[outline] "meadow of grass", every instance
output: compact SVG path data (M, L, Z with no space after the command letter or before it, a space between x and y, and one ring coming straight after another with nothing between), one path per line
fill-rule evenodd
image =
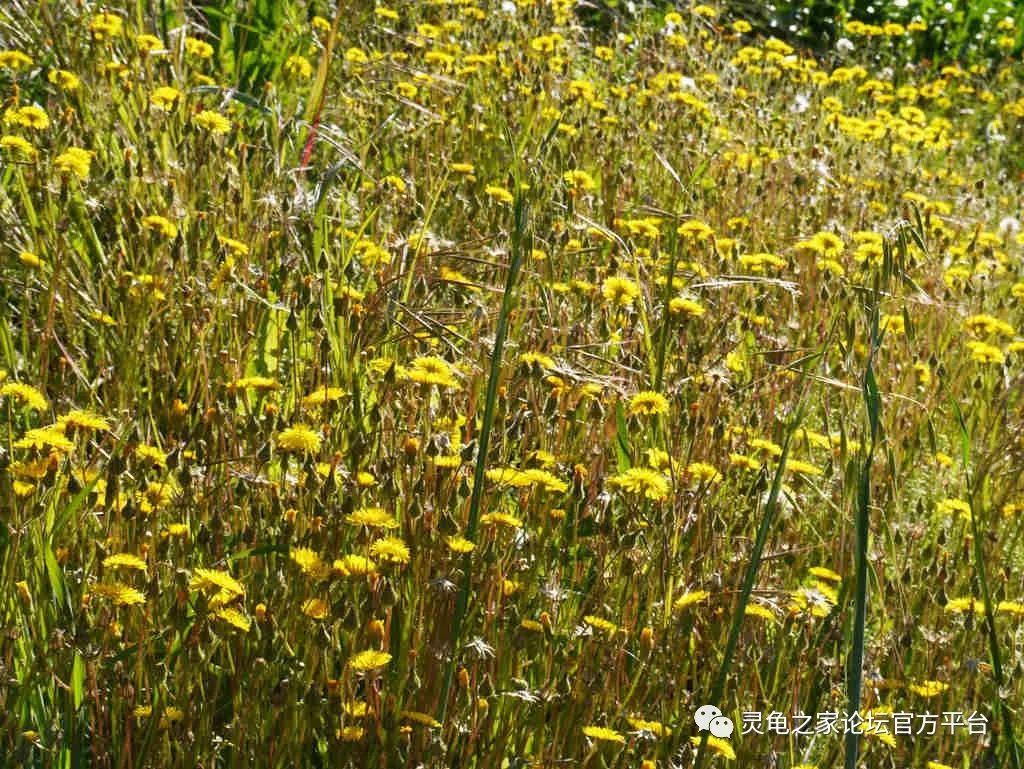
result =
M571 0L397 3L233 0L201 4L7 1L0 13L0 766L47 767L804 767L1019 767L1024 700L1024 235L1020 219L1024 109L1021 60L996 56L972 65L912 60L919 24L847 25L848 41L825 56L794 49L713 5L666 7L608 27L583 25ZM939 713L935 734L741 734L746 713ZM738 725L727 741L698 733L691 714L710 702ZM942 712L984 716L985 731L941 727ZM990 19L996 33L1015 40L1014 21Z

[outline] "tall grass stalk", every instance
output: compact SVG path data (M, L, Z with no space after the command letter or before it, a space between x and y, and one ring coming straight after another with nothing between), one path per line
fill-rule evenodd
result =
M965 475L967 499L970 509L974 566L985 611L985 628L992 664L994 681L997 689L997 701L1013 769L1020 769L1019 747L1014 733L1012 713L1008 707L1002 694L1005 678L984 558L983 536L986 529L978 523L983 503L978 501L979 492L984 500L984 488L987 478L987 473L972 477L970 466L970 433L959 405L954 399L953 408L959 424L961 456ZM989 750L995 762L999 734L995 732Z
M882 342L881 305L896 277L910 283L906 272L908 237L912 237L922 251L927 251L921 217L916 215L917 230L908 222L901 222L893 233L882 242L882 268L874 273L872 285L868 292L868 348L861 390L868 426L868 442L858 480L857 503L855 513L855 563L854 616L850 649L847 663L848 715L852 716L860 711L865 649L868 589L868 550L869 546L872 466L881 431L881 397L873 365ZM850 730L846 732L844 769L856 769L860 745L860 732Z
M859 479L855 525L855 578L853 634L847 669L848 699L848 714L852 715L860 710L866 623L869 532L870 528L871 470L878 432L881 400L873 370L872 360L879 340L879 314L877 300L872 306L870 323L871 343L863 381L863 397L868 416L870 438ZM859 751L859 734L852 730L846 733L845 758L844 769L855 769Z
M514 293L527 245L527 204L517 182L513 211L513 227L510 260L497 323L485 398L484 410L479 434L473 484L465 536L471 541L475 541L485 483L485 473L497 399L498 383L501 376L502 355L514 302ZM445 674L438 719L444 724L452 682L458 658L472 583L474 560L472 551L464 555L462 561L463 578L454 614L451 641L451 654Z
M781 452L755 539L737 603L734 610L724 653L708 703L716 705L721 702L741 631L746 611L762 561L764 550L778 511L778 504L789 455L792 438L799 428L805 415L807 390L806 385L811 365L821 357L821 352L805 359L798 387L798 401L787 422ZM693 769L699 769L703 764L709 732L704 731L702 737Z

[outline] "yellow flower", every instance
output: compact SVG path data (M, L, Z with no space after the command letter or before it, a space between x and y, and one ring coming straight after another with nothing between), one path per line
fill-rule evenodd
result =
M166 453L157 447L146 444L139 444L135 449L135 455L140 461L164 468L166 467Z
M278 449L284 452L311 454L317 453L321 446L321 436L309 426L304 424L297 424L284 430L277 435L276 442Z
M0 53L0 68L16 70L31 66L33 61L28 55L19 50L2 50Z
M185 42L185 48L187 53L192 56L202 59L210 58L213 54L213 47L205 41L191 37L186 37Z
M249 247L245 243L223 235L218 235L218 240L222 246L234 256L239 257L248 255L250 251Z
M414 83L406 81L401 81L396 84L396 90L399 95L400 96L406 99L412 99L416 97L419 92L419 88Z
M329 606L326 601L319 598L310 598L304 602L301 608L302 612L307 616L313 619L321 620L327 617L329 610Z
M113 13L106 12L102 12L93 17L88 28L94 39L101 40L108 38L117 37L121 35L123 31L123 22L121 18Z
M949 689L949 684L939 681L931 680L927 680L917 684L911 683L909 686L910 691L923 697L933 697L943 693Z
M770 609L763 605L759 604L748 604L745 608L745 616L757 617L768 620L775 620L775 614Z
M697 591L690 591L683 594L676 599L673 603L673 609L680 610L698 603L707 599L710 595L709 591L699 590Z
M644 731L659 737L669 737L672 733L672 729L656 721L650 721L634 717L627 717L626 720L634 729Z
M88 411L80 410L74 410L57 419L57 424L62 426L64 430L79 430L83 431L88 430L100 432L105 432L110 431L111 427L107 419L101 416Z
M428 714L416 711L409 711L405 710L400 713L401 719L413 722L427 727L436 728L441 726L441 723Z
M269 377L255 376L250 377L245 377L235 380L228 385L228 389L231 391L250 389L263 392L274 391L280 388L279 382L275 379Z
M595 629L603 632L610 636L614 635L618 630L618 626L614 623L606 619L593 615L586 615L583 619L585 623L589 625Z
M246 616L236 609L230 607L226 607L215 610L215 616L243 632L248 632L251 626L251 622Z
M985 615L985 604L970 597L966 597L950 600L945 606L944 611L948 613L963 613L972 612L978 615Z
M369 58L365 51L357 47L350 47L344 54L345 61L354 64L364 64L368 62Z
M139 34L134 40L139 51L145 54L149 54L164 48L163 40L151 34Z
M245 595L244 586L225 571L202 568L196 568L189 584L190 590L204 592L208 594L222 592L234 597Z
M133 605L145 603L146 598L142 592L122 583L99 583L92 585L89 589L90 593L102 596L109 599L118 606Z
M49 404L45 396L39 390L29 385L15 382L11 382L0 386L0 399L7 397L17 401L23 406L37 412L49 409Z
M74 448L74 444L66 438L58 425L27 430L23 437L14 443L14 448L18 448L42 450L49 447L60 452L71 452Z
M493 199L501 203L509 204L513 202L514 198L513 194L510 191L503 187L495 185L487 185L485 188L485 193Z
M693 462L688 465L686 470L689 475L696 480L703 483L717 483L722 479L722 475L714 466L707 463L699 462Z
M321 576L326 572L325 565L319 555L311 549L307 548L291 548L289 555L290 559L298 565L304 574L311 576Z
M347 394L342 388L334 387L323 387L313 391L302 399L302 405L307 408L317 407L329 402L333 402L338 400Z
M997 335L1011 337L1015 334L1015 328L1009 323L988 314L975 314L965 319L964 326L970 331L979 335Z
M35 480L40 480L46 477L51 469L52 462L50 456L45 456L32 460L12 462L9 468L11 473L19 477L28 478ZM87 481L83 475L83 479Z
M799 460L791 459L787 462L786 473L799 473L810 476L818 476L823 474L823 470L812 464Z
M401 192L405 192L407 188L407 184L399 175L390 174L383 177L380 181L380 186L382 187L389 186Z
M841 277L845 276L846 272L845 268L837 261L833 259L824 258L816 260L816 266L818 269L836 276Z
M506 467L489 469L486 473L487 478L501 486L520 488L539 486L544 490L559 493L566 491L569 487L566 483L550 472L537 468L532 468L525 470L519 470L515 468Z
M59 155L55 158L53 164L56 169L65 174L73 174L82 180L87 179L90 173L93 152L87 150L75 147L71 147Z
M35 105L27 105L22 107L9 109L5 111L3 122L8 125L16 125L35 130L42 130L46 128L51 124L48 115L42 108Z
M223 134L228 132L231 128L231 122L223 115L215 111L209 110L204 110L193 116L192 121L196 126L213 134Z
M685 241L694 242L700 242L708 240L714 236L714 230L704 222L697 220L689 220L677 228L677 232Z
M286 74L292 77L304 79L310 78L312 74L312 65L306 58L300 55L292 55L286 61L284 65L284 70Z
M184 718L184 711L180 708L171 706L166 708L160 722L161 728L167 728L170 723L176 723L182 721Z
M741 265L747 268L752 272L759 273L765 272L765 267L768 266L778 269L785 267L787 263L783 258L777 255L769 253L760 252L751 254L744 254L739 257L739 261Z
M640 295L640 288L636 283L624 277L613 276L606 279L602 285L602 294L606 300L614 306L623 307L631 307L633 303Z
M670 491L669 482L663 474L653 469L640 467L633 467L622 473L609 477L608 483L631 493L640 494L649 499L657 501L665 499Z
M34 146L27 140L22 137L14 135L5 135L0 138L0 148L8 152L27 158L34 158L38 153Z
M1024 617L1024 603L1009 601L1002 601L997 605L996 612L1000 613L1009 614L1018 617Z
M363 738L365 734L365 728L358 726L346 726L336 731L336 735L339 740L343 742L357 742Z
M775 457L781 456L782 451L781 446L769 440L760 438L754 438L748 441L749 447L763 452Z
M702 305L693 300L681 297L675 297L669 301L669 310L672 315L681 315L692 318L697 318L703 316L707 310Z
M714 736L707 736L707 746L715 752L728 760L735 760L736 754L728 741ZM694 746L699 746L702 739L702 736L693 736L689 739Z
M148 215L143 218L141 223L144 228L161 234L168 239L173 239L177 234L178 230L175 224L163 216L157 215Z
M371 575L376 573L376 564L370 559L359 555L351 554L345 556L341 559L335 560L332 565L332 571L336 576L347 577L357 577Z
M378 507L371 507L356 510L345 518L346 522L353 525L364 526L371 528L377 528L394 529L399 527L398 521L383 509Z
M936 506L936 514L948 517L958 514L966 520L970 520L971 516L971 509L969 503L963 500L947 498L939 501Z
M381 561L394 564L405 564L409 562L411 557L409 549L402 540L396 537L386 537L372 543L370 547L370 554Z
M762 464L757 458L734 452L730 454L730 464L750 470L759 470Z
M808 569L808 572L812 575L821 579L826 579L835 582L842 582L842 576L832 570L825 567L816 566Z
M471 541L461 536L454 536L447 538L446 542L450 550L456 553L464 554L465 553L472 552L475 548L475 544Z
M183 98L182 92L175 88L170 86L160 86L154 90L150 96L150 103L155 107L164 111L170 111L178 105Z
M349 659L347 666L358 673L365 673L385 666L392 660L392 656L388 653L381 651L370 649L358 653Z
M362 718L366 717L370 709L365 701L351 701L344 704L344 710L346 714L355 718Z
M434 385L456 389L460 387L459 382L455 379L451 365L441 358L434 356L422 356L413 360L406 373L408 379L421 384Z
M996 346L979 341L968 341L967 346L971 353L972 360L979 362L1001 364L1005 363L1005 357L1002 351Z
M143 571L147 571L147 565L145 560L135 555L128 553L121 553L109 556L103 560L103 564L104 568L112 569L119 568L125 568Z
M599 742L611 742L621 744L625 744L625 737L620 733L609 728L593 725L583 726L583 733L588 737Z
M491 525L502 526L510 528L523 528L523 521L517 517L511 514L502 512L487 513L480 517L480 525Z
M563 178L568 187L572 189L578 189L586 191L594 190L597 186L595 181L591 175L585 171L577 169L568 171L563 174Z
M651 391L643 391L634 395L631 399L629 405L629 416L644 415L653 415L666 414L669 409L669 400L659 393Z

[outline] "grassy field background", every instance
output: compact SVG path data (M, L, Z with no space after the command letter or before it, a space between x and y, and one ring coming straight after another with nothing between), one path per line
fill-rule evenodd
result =
M815 53L765 35L723 7L699 5L590 17L568 0L416 3L221 2L17 3L0 7L0 757L6 767L694 767L1019 767L1024 697L1024 275L1021 200L1024 88L1015 19L984 16L988 53L960 63L916 54L930 22L838 22L845 39ZM979 713L986 733L740 735L742 713ZM710 702L738 725L730 740L702 739L691 714Z

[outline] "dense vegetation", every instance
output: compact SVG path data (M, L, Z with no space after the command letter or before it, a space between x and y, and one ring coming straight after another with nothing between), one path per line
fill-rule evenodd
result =
M572 0L371 4L223 0L199 5L14 1L0 9L0 568L0 761L4 766L273 767L914 767L1018 766L1024 694L1024 238L1020 217L1024 112L1017 20L990 14L982 48L929 44L935 29L964 21L923 3L876 22L836 11L836 38L767 37L771 21L708 5L636 9L575 7ZM884 723L895 713L960 713L986 728L913 733L740 734L745 713L852 714ZM710 702L737 724L731 739L707 738L692 712Z

